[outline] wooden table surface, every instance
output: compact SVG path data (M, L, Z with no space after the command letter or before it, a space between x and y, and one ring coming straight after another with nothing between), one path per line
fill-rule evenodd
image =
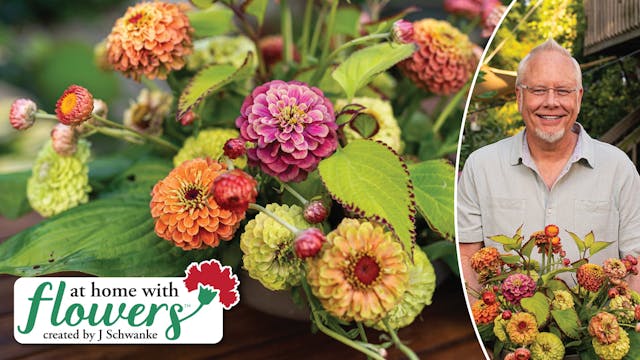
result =
M213 345L20 345L13 339L13 284L16 277L0 274L0 359L210 359L328 359L366 359L363 355L320 333L312 335L309 322L290 320L269 315L253 309L242 303L224 313L224 336L220 343ZM451 275L436 291L433 304L425 308L420 317L410 326L399 331L399 337L416 352L421 359L445 360L449 359L482 360L484 356L474 334L465 305L459 279ZM16 229L7 229L6 222L0 229L0 241ZM402 359L401 354L393 348L389 351L388 359ZM13 222L17 228L21 222ZM378 333L371 332L372 337Z

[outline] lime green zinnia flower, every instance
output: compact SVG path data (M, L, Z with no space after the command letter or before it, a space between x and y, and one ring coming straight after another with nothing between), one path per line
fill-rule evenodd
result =
M393 110L391 106L390 102L375 98L359 97L351 99L351 103L355 103L363 106L367 109L362 110L362 113L369 115L375 119L379 127L378 132L370 139L380 141L386 144L398 153L402 152L404 145L401 140L401 131L397 122L393 114ZM347 125L344 128L344 133L348 141L355 139L362 138L361 135ZM349 103L343 99L336 100L336 109L341 109Z
M507 340L506 326L508 322L508 320L503 319L502 316L497 316L494 320L494 324L493 331L497 339L502 342L506 342Z
M249 52L253 53L254 57L251 66L255 67L257 64L255 57L256 52L254 43L250 39L245 36L225 36L221 35L206 39L200 40L194 42L194 53L187 58L187 69L192 70L197 70L205 66L212 64L228 64L238 68L242 65L246 57Z
M619 340L613 343L609 344L602 344L595 338L592 339L592 344L596 353L601 359L606 360L619 360L623 358L628 352L630 348L630 341L628 335L624 330L620 329L619 334Z
M536 337L530 347L532 358L532 360L561 360L564 358L565 350L564 346L560 338L558 338L555 334L546 332L540 332Z
M609 307L611 311L616 317L619 323L630 323L634 322L634 316L635 318L634 310L634 306L631 300L627 297L618 295L610 300Z
M183 146L173 159L174 166L178 166L184 161L202 157L207 157L216 160L223 155L223 147L226 141L239 136L239 131L232 129L209 129L200 131L196 137L192 136L187 139ZM239 168L245 168L247 163L246 156L242 156L232 161L234 165Z
M553 309L558 310L562 310L569 309L574 307L574 303L572 295L568 291L564 290L553 290L554 297L552 301L552 305Z
M248 222L241 237L240 246L244 254L243 259L244 267L252 278L259 280L265 287L271 290L282 290L299 284L303 276L302 265L302 260L295 255L293 244L295 235L266 214L260 212L255 218ZM311 224L307 223L303 216L303 209L295 205L290 206L274 204L270 204L265 207L290 224L300 229L310 228Z
M416 316L420 314L424 306L431 304L432 297L435 289L436 279L435 272L433 267L425 253L420 249L416 247L413 251L413 264L409 262L409 283L406 290L402 296L400 303L389 312L387 316L387 320L390 326L395 329L404 327L412 323ZM372 326L379 330L387 330L382 322L378 322Z
M31 207L43 216L50 217L88 201L88 193L92 190L88 183L88 168L87 164L90 154L90 144L84 140L80 140L77 145L77 150L72 156L62 156L55 152L49 140L37 155L32 171L32 175L27 182L27 196Z

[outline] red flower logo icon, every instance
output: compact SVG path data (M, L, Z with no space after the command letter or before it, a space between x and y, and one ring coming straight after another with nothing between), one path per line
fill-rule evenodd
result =
M222 266L218 260L212 259L211 260L190 264L185 271L186 276L184 282L187 289L190 292L199 288L201 292L208 291L207 288L217 290L219 293L220 302L223 306L225 310L229 310L239 302L240 297L237 289L239 282L237 275L233 274L230 266Z

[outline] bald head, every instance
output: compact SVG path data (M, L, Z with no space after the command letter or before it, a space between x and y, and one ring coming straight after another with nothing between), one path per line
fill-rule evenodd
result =
M566 57L572 61L575 73L576 84L578 84L579 88L582 88L582 76L580 67L577 61L573 58L569 52L555 41L551 38L530 51L520 62L517 71L516 86L524 82L527 72L529 63L532 58L543 55L544 53L553 52Z

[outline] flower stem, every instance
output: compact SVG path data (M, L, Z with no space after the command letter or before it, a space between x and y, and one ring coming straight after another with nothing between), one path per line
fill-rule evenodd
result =
M299 201L303 206L308 204L310 202L288 184L283 182L280 182L281 187L285 190L287 191Z
M341 342L346 345L351 347L374 359L379 360L385 360L379 353L365 347L357 342L347 338L326 327L318 318L316 314L317 310L312 300L312 295L309 286L306 281L302 280L302 286L308 299L311 309L312 319L320 331L324 333L328 336L336 340Z
M315 56L315 54L320 35L321 31L322 24L326 15L327 7L327 2L323 2L323 5L319 14L315 25L313 34L309 48L309 55Z
M162 138L138 132L128 127L123 125L99 116L94 114L92 117L103 124L111 126L120 129L128 131L136 135L156 144L169 149L176 153L180 149L175 145Z
M328 54L335 23L335 19L339 2L339 0L333 0L327 24L326 33L326 38L322 48L321 59L324 59Z
M305 66L306 64L309 48L309 39L311 24L311 18L313 9L314 1L312 0L307 0L307 2L304 14L303 23L302 34L300 39L301 53L301 66Z
M281 0L280 3L281 27L281 31L283 39L283 57L285 64L289 64L293 59L293 49L291 45L293 41L292 24L292 16L290 7L287 0Z
M47 112L37 112L36 115L36 119L49 120L59 121L59 120L56 115L45 113Z
M443 125L449 115L458 104L468 92L470 85L468 81L458 92L451 100L440 114L434 124L433 129L433 133L438 133L440 129Z
M401 342L396 333L394 329L389 325L388 320L385 318L382 320L397 348L403 352L410 360L419 360L418 356L408 347Z
M269 216L288 230L295 234L299 233L301 230L290 224L269 210L257 204L253 203L249 204L249 209L253 209L262 212Z

